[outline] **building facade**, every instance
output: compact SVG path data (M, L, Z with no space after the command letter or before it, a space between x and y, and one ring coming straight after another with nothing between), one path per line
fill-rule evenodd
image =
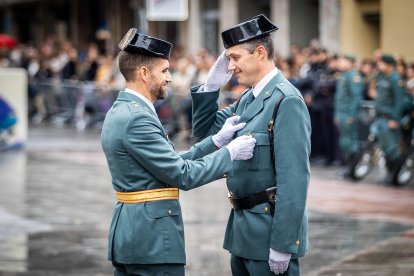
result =
M0 4L0 32L12 34L22 42L38 46L52 34L59 40L69 40L81 48L92 41L99 43L102 48L109 52L116 51L117 44L128 29L133 26L144 32L173 42L176 47L180 46L186 52L194 52L203 47L211 52L218 53L222 50L220 32L231 26L259 14L267 15L280 29L273 34L276 48L280 55L288 57L290 45L295 44L306 46L316 40L331 52L352 54L359 58L370 57L375 49L381 48L385 52L402 56L409 60L414 60L414 37L411 30L414 20L410 13L414 10L414 0L188 0L188 18L183 21L150 21L146 19L146 0L2 0Z

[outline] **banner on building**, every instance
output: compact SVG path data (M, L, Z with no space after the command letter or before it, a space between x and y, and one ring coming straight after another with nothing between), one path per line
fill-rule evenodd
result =
M152 21L185 21L188 17L188 0L146 0L146 4L147 20Z

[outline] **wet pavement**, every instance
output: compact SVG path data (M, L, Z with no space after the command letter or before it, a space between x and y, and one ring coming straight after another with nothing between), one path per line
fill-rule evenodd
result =
M0 275L112 275L111 263L106 260L107 234L114 202L114 196L105 159L100 147L99 132L95 130L78 133L72 129L36 127L30 129L28 147L23 151L0 152ZM335 169L313 166L308 201L310 216L309 235L312 250L301 261L302 275L379 275L407 276L414 274L414 184L400 189L388 187L380 183L381 171L375 171L363 182L355 183L335 178ZM230 275L229 254L222 247L224 232L230 208L226 195L226 188L223 179L194 190L180 194L185 226L187 261L186 275ZM188 147L183 143L177 143L179 150Z

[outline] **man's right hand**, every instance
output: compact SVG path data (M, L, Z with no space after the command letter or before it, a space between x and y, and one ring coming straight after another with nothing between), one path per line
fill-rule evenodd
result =
M256 141L253 137L245 135L238 137L229 143L226 147L229 150L230 154L232 160L247 160L253 157L253 152L255 145Z
M238 123L240 119L240 116L232 116L226 120L222 128L217 134L212 136L213 141L215 145L219 148L221 148L226 145L231 141L233 137L235 132L243 128L246 124L245 122L241 123Z
M213 91L219 90L222 86L230 80L233 73L232 71L228 71L228 66L229 60L227 56L226 58L225 51L223 51L209 71L205 85L203 90L208 92Z

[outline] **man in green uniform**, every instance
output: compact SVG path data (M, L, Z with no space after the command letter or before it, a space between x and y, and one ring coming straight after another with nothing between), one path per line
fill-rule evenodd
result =
M127 88L121 92L106 116L103 126L101 137L102 146L107 160L117 198L109 233L109 241L108 256L115 268L114 275L184 275L185 260L183 222L178 196L178 189L189 190L231 174L233 160L246 160L252 158L255 139L247 136L238 137L232 141L234 132L244 127L244 123L238 123L239 117L232 117L227 120L220 132L195 145L188 151L180 154L176 153L158 118L153 105L155 101L166 97L166 86L171 80L168 60L172 45L162 40L137 33L136 29L130 29L120 43L119 65L122 75L126 78Z
M225 49L211 69L205 84L192 90L193 106L193 134L200 139L218 132L228 118L235 114L240 116L240 122L246 122L244 129L237 132L236 137L247 133L257 139L252 160L232 162L233 175L227 177L227 186L233 207L229 218L223 247L231 253L231 266L233 275L300 275L298 258L304 256L308 247L306 200L310 174L309 162L311 129L309 114L301 94L282 74L275 66L273 44L270 33L279 29L262 14L221 33ZM239 84L250 86L238 102L218 111L219 90L234 72ZM276 106L280 106L275 115ZM272 120L277 115L276 121Z
M375 103L376 119L373 126L373 133L377 136L381 150L384 152L386 160L386 165L389 173L386 181L390 183L393 182L396 167L400 153L399 143L400 135L399 127L404 107L404 96L405 98L404 84L401 78L395 69L395 59L390 55L383 55L378 62L379 73L376 77L376 88Z
M359 149L358 144L358 130L356 126L360 103L362 99L363 83L358 72L354 70L354 58L350 56L341 56L339 60L338 66L341 73L336 85L335 102L334 100L335 123L337 124L340 134L339 142L342 153L344 157L346 167L344 172L344 176L347 177L351 176L350 166L357 154Z

